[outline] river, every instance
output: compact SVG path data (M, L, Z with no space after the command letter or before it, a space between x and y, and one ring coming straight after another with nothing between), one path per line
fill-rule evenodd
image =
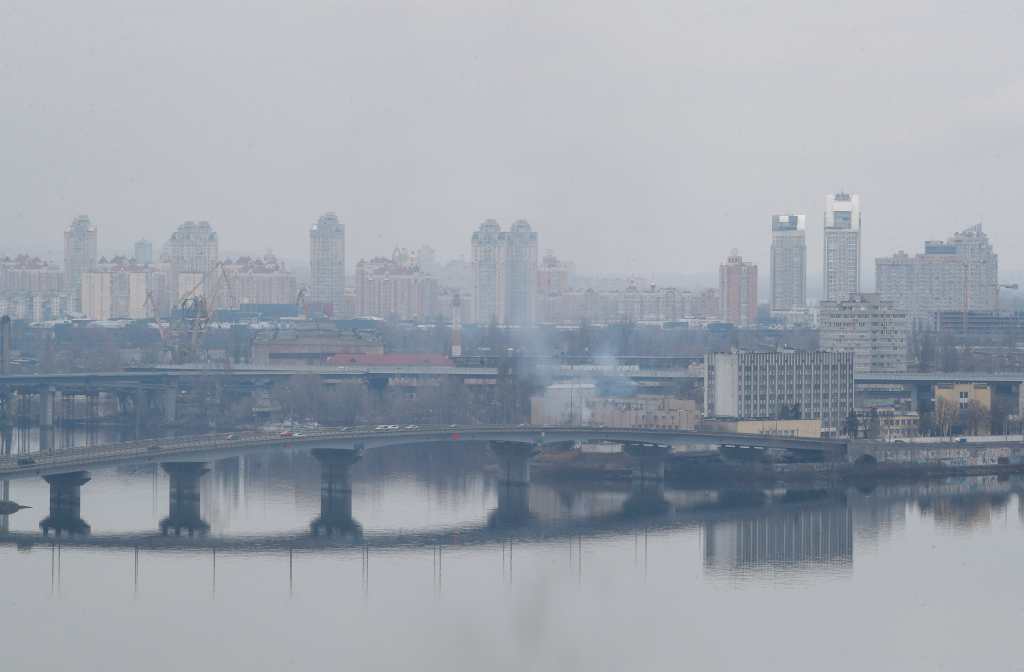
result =
M48 487L41 479L10 482L10 499L29 507L5 518L0 536L0 628L6 666L14 670L307 670L316 668L458 670L713 670L1018 669L1014 638L1023 611L1018 573L1024 564L1024 480L982 477L818 490L635 490L628 486L534 482L521 504L503 512L485 452L466 446L426 446L373 451L354 467L351 503L354 528L323 541L311 538L311 525L323 515L319 465L307 452L284 449L213 462L198 482L198 514L210 532L161 537L159 524L170 515L170 481L165 470L151 467L95 470L81 490L81 517L92 529L85 542L41 540L38 523L48 512Z

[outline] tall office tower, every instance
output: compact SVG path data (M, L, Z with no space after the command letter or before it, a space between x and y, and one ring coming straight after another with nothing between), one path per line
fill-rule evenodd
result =
M788 312L805 310L806 304L806 260L805 215L773 215L771 219L772 231L770 274L770 307L773 312Z
M137 263L145 265L153 263L153 247L151 242L145 239L137 241L134 245L133 256Z
M345 295L345 228L332 211L321 216L310 230L310 262L311 266L310 285L310 301L319 304L324 313L339 317L343 311Z
M747 326L757 322L757 266L750 262L745 262L734 249L726 263L720 265L720 295L722 320L738 326Z
M840 301L860 292L861 213L859 196L845 193L827 195L824 223L823 279L824 285L823 301Z
M520 220L514 223L508 232L503 232L496 220L486 220L472 236L472 261L474 285L473 297L476 320L480 323L494 322L501 325L529 325L534 323L536 316L537 273L538 259L538 236L526 221Z
M219 247L218 236L207 221L186 221L173 233L163 248L162 259L170 264L170 276L171 293L175 303L190 292L198 287L205 293L211 289L205 285L207 278L219 262Z
M85 215L80 215L74 219L66 229L64 235L64 259L65 287L71 298L72 309L76 311L80 310L81 302L81 274L94 268L97 262L97 229Z
M898 307L908 312L915 325L925 327L935 326L938 314L955 311L965 314L971 311L994 311L998 309L998 259L987 236L979 223L944 240L925 241L924 253L911 256L902 251L891 256L876 259L876 284L878 293Z

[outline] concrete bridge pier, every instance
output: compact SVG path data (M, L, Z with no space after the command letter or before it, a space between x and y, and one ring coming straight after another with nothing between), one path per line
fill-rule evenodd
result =
M311 524L311 531L314 536L327 535L327 536L340 535L360 538L362 534L361 526L353 519L352 502L351 467L361 458L362 446L358 445L353 448L334 449L316 448L311 451L314 458L319 462L321 470L321 513Z
M56 389L52 386L50 386L40 392L40 417L39 421L40 427L49 428L54 426L56 402Z
M161 534L166 535L172 530L176 536L180 536L183 530L191 537L196 533L203 534L209 531L209 524L202 519L201 508L200 478L210 471L205 462L170 462L160 465L169 477L169 516L160 521L159 526Z
M176 420L176 408L178 393L176 385L171 385L160 392L161 400L160 406L163 413L163 420L165 424L173 424Z
M39 434L39 453L52 453L55 448L55 430L52 426L48 427L40 427Z
M503 486L528 486L530 481L530 473L529 464L532 457L540 452L535 444L505 441L491 441L489 445L491 449L496 455L498 463L498 483Z
M663 482L665 474L665 462L667 457L671 452L671 446L645 443L623 443L623 451L632 458L633 466L632 474L634 482Z
M67 473L47 475L43 477L49 485L49 500L50 510L49 515L40 522L40 528L46 537L52 529L57 536L63 534L75 535L89 533L91 528L80 516L81 486L88 482L91 477L87 471L76 471Z
M141 385L137 385L133 394L133 403L134 419L136 438L139 435L142 424L143 415L146 405L147 398L144 390Z

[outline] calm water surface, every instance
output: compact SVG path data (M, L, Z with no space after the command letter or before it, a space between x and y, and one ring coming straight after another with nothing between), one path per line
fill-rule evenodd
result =
M338 502L322 500L319 464L306 452L282 450L213 462L197 483L197 513L210 532L161 537L159 524L170 516L170 479L163 469L144 467L96 470L81 491L81 517L92 529L85 541L42 539L38 523L49 513L48 487L41 479L10 482L10 499L32 507L1 519L0 637L8 670L189 670L374 669L479 670L707 670L1024 669L1016 642L1024 611L1019 573L1024 565L1023 481L969 477L925 484L834 490L691 490L639 491L626 487L534 483L526 497L502 497L488 470L486 453L466 446L379 450L353 469L352 527L341 525L333 508L334 535L313 538L310 527Z

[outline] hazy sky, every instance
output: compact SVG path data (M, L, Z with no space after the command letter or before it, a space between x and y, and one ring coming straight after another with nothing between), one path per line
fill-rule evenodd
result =
M733 246L767 268L770 214L791 211L807 213L811 272L819 269L823 195L841 189L862 194L866 279L873 274L873 257L901 248L919 250L923 238L945 236L982 218L1006 269L1024 268L1013 251L1024 246L1019 200L1024 116L1024 5L1018 2L778 0L774 2L485 2L163 2L57 2L0 0L0 251L59 246L62 229L77 213L88 213L99 226L102 251L125 249L140 235L161 242L184 219L209 219L220 233L222 250L307 257L307 228L322 211L335 210L348 227L349 262L402 245L433 244L443 257L468 254L470 232L485 218L528 219L540 232L541 248L575 260L583 272L712 272Z

